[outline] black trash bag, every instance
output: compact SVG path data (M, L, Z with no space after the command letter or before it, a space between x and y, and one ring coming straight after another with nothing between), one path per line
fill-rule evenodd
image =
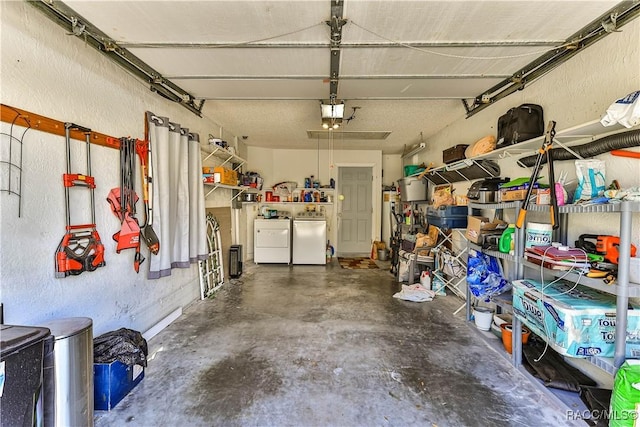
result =
M532 337L527 345L523 346L523 366L535 377L541 379L546 387L555 388L572 392L580 392L580 386L595 386L597 385L593 380L583 373L563 360L562 356L555 351L550 346L547 350L543 358L537 362L536 361L543 352L545 348L545 343L540 339Z
M148 348L147 343L140 332L125 328L121 328L115 331L108 332L93 339L94 348L94 363L110 363L117 360L128 366L139 365L146 367L147 363Z
M609 422L607 411L609 410L612 394L612 390L588 386L580 386L580 397L594 417L585 421L592 426L601 427L609 427Z

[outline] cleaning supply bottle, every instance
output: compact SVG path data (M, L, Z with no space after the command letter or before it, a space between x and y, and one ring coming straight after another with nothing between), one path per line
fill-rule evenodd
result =
M510 224L503 232L499 240L499 251L505 253L513 253L514 249L514 242L515 224Z

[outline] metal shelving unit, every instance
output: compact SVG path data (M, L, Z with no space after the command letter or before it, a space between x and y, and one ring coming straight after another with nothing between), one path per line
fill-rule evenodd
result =
M557 277L564 276L568 280L575 282L583 286L616 296L617 303L616 310L616 337L626 337L627 326L628 302L629 297L640 297L640 284L628 283L631 234L631 224L632 214L640 211L640 202L626 202L621 202L602 205L567 205L559 207L559 212L563 217L560 222L566 226L568 214L609 213L620 213L620 255L618 280L616 284L608 285L601 280L588 278L581 274L559 270L544 269L544 271ZM539 265L525 260L523 254L523 230L516 230L516 256L501 253L496 251L485 251L477 245L469 242L469 248L498 257L514 264L517 278L524 278L524 267L539 269ZM617 339L614 358L591 357L586 359L607 372L614 374L616 369L625 361L626 339ZM513 208L519 209L519 204L470 204L468 208L500 209ZM513 363L517 365L521 364L521 343L515 343L518 334L514 334L513 353ZM530 210L535 211L548 211L548 206L531 205ZM471 308L468 303L466 319L470 319ZM497 304L503 308L505 304Z
M509 280L519 279L524 277L523 253L524 251L524 229L516 229L514 236L514 242L515 254L509 254L491 250L484 250L478 245L471 242L467 242L469 250L475 250L495 257L510 263L513 267ZM514 209L516 214L520 208L522 202L518 201L512 201L508 202L486 204L476 203L469 203L468 208L469 215L472 215L473 209L496 210ZM522 364L522 351L521 334L514 333L512 336L512 362L516 367ZM507 312L512 312L513 303L507 300L507 293L490 298L491 302ZM471 321L471 310L472 304L477 298L471 294L467 285L467 296L466 315L467 321ZM513 330L519 331L521 327L521 321L514 316L512 322Z

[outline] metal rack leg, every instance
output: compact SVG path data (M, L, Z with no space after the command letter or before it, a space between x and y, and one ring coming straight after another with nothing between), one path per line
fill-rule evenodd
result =
M517 367L522 364L522 335L521 333L522 325L519 319L518 319L514 315L512 323L512 361L513 365Z
M620 236L618 277L617 277L619 292L617 297L616 314L616 326L615 330L616 336L614 358L614 365L617 369L624 363L625 359L627 330L628 296L629 262L630 254L632 215L630 204L624 202L620 215Z

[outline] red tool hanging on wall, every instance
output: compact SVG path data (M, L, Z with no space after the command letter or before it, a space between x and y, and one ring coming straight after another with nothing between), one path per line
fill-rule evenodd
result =
M136 140L136 152L140 158L143 194L144 214L145 221L141 227L141 235L147 246L152 254L157 255L160 249L160 241L152 226L153 220L153 172L152 153L148 133L148 123L145 118L145 140Z
M138 273L140 264L144 261L144 257L140 254L140 229L138 221L135 217L136 211L135 205L139 199L135 192L135 148L136 140L128 138L120 138L119 142L120 148L120 187L112 189L109 193L107 200L110 204L113 212L120 221L121 225L121 229L113 235L113 239L117 242L116 249L117 254L126 249L135 249L134 264L134 270Z
M72 123L65 123L66 161L66 173L62 175L65 192L66 232L57 248L55 256L55 277L62 278L72 275L78 275L85 271L93 271L105 265L104 256L104 247L96 229L95 218L95 199L94 195L95 181L91 173L90 141L91 130ZM91 224L71 225L70 192L71 187L83 187L90 190L90 200ZM71 174L71 158L70 135L71 130L76 130L84 133L86 144L86 164L87 174Z

